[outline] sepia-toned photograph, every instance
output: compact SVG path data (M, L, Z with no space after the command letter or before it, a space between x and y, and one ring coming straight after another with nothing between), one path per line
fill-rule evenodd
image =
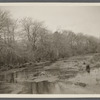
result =
M66 96L69 94L100 94L100 4L96 5L78 4L56 3L43 3L19 4L9 4L0 4L0 95L5 94L45 94L66 94Z

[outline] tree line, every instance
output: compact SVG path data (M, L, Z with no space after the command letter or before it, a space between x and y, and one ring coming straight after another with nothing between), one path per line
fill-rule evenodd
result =
M12 16L9 11L1 10L0 11L0 66L7 65L11 65L21 64L29 62L51 61L55 61L61 58L67 58L71 56L81 55L93 53L99 53L100 51L100 39L92 36L86 35L85 35L82 33L77 33L77 34L72 31L66 30L62 30L53 32L49 30L45 27L44 22L36 21L38 20L33 20L32 18L28 18L26 17L20 20L16 19L16 20L12 18Z

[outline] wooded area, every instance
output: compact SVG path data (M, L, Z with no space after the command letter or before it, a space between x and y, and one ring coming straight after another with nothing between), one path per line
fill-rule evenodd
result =
M71 31L64 29L66 30L58 30L55 32L54 33L47 28L44 23L36 20L31 19L33 18L28 18L26 17L20 20L16 19L16 20L12 18L12 16L9 11L1 10L0 11L0 67L9 67L13 68L15 66L13 65L18 65L23 64L28 62L32 62L51 61L55 61L61 58L65 58L73 56L88 54L95 53L100 53L100 39L92 36L85 35L82 33L75 33Z

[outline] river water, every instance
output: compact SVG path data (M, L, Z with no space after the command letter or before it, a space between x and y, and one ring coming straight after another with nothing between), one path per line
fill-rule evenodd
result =
M6 93L11 94L91 94L89 93L94 94L99 94L100 92L100 67L99 69L95 69L90 72L90 74L86 72L84 73L80 73L76 75L76 77L71 78L63 80L57 80L51 81L51 82L47 80L35 81L25 82L9 83L1 82L0 85L0 93L2 94Z

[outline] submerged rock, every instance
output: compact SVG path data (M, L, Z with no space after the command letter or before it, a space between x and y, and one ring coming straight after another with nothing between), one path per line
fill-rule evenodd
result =
M86 87L86 84L84 83L78 82L74 84L79 86L83 87Z

